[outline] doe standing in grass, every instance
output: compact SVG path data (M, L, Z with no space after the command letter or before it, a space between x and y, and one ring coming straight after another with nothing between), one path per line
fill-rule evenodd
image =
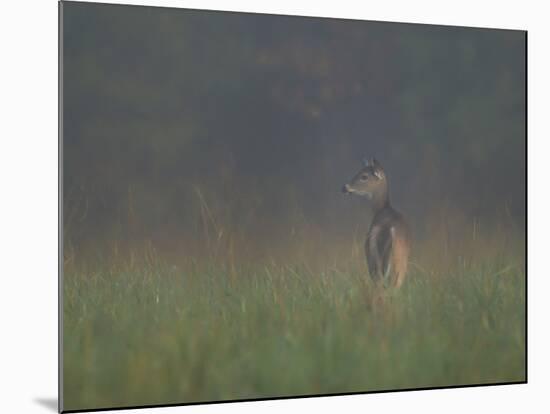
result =
M343 193L367 197L374 210L374 215L367 236L365 251L370 276L375 283L398 288L403 282L406 274L410 249L410 241L408 227L402 215L391 207L389 198L387 177L380 163L375 158L365 162L364 167L354 176L350 183L343 186Z

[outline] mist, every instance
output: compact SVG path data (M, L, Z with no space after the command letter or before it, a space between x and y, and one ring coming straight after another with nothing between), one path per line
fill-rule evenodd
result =
M388 173L392 203L409 221L416 239L429 243L444 226L450 240L459 232L493 233L498 230L523 234L525 228L525 32L517 31L252 14L65 2L63 42L63 211L65 247L77 251L111 249L114 240L121 249L151 243L161 254L200 257L219 249L238 251L245 257L270 255L298 246L326 244L327 249L347 249L350 241L364 237L370 218L368 202L341 194L340 187L358 171L364 158L376 157Z

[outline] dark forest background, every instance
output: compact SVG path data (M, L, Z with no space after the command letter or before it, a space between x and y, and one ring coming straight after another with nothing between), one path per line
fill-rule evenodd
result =
M260 252L308 238L335 245L367 230L368 210L361 200L344 197L339 189L360 167L362 158L375 156L387 170L393 204L409 218L416 238L427 240L443 224L452 238L453 229L491 229L503 224L522 233L525 225L525 33L515 31L139 7L64 2L63 65L63 208L66 249L85 251L116 245L130 247L149 242L166 254L197 255L225 243Z

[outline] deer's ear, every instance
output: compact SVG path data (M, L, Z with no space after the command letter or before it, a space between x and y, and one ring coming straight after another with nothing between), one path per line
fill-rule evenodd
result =
M384 176L384 171L380 163L374 158L372 158L372 160L370 162L371 167L373 168L373 172L374 174L378 179L382 179Z
M380 180L384 178L384 174L382 170L380 169L375 169L374 172L374 176L376 176L379 180L380 178Z
M363 161L363 165L366 167L368 167L370 164L369 160L366 158L364 158Z

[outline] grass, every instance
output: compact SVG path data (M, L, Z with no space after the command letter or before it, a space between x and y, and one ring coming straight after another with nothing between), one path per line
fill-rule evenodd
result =
M406 282L400 291L378 292L367 277L365 264L360 256L313 265L308 259L284 264L276 261L240 265L222 260L189 262L174 266L149 251L138 260L98 260L96 264L73 263L65 266L63 319L64 331L64 406L65 410L135 405L146 405L285 396L524 381L525 376L525 275L522 265L503 252L469 260L459 257L444 269L434 270L425 261L412 266Z

